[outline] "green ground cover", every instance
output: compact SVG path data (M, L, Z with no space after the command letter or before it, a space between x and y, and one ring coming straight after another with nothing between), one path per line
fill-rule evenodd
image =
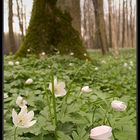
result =
M71 56L60 56L58 55L50 57L43 57L38 59L33 56L29 56L28 58L22 58L14 60L12 56L4 56L4 90L3 88L4 95L8 95L8 97L5 96L3 103L4 103L4 109L3 113L4 119L4 140L10 140L14 139L14 135L15 127L12 121L12 111L13 107L18 113L19 109L16 104L16 100L19 95L23 97L28 103L28 110L34 110L34 119L38 121L31 128L17 128L17 140L54 140L54 131L57 130L58 140L90 140L89 136L90 130L94 127L105 124L106 125L111 125L114 134L117 140L136 140L136 56L135 49L122 49L119 57L116 58L110 54L103 57L99 51L93 51L89 50L89 55L93 58L93 62L85 61L74 58ZM52 93L50 92L48 88L51 81L51 76L52 70L55 77L59 80L65 82L67 92L66 96L56 98L57 125L57 129L54 122L53 103ZM112 109L111 104L112 100L119 100L125 102L127 106L126 110L122 112L116 111ZM88 86L93 90L89 93L82 93L80 89L84 86ZM8 65L8 61L15 61L13 62L19 61L20 64L12 66ZM29 78L33 79L33 83L29 85L25 84L25 81Z

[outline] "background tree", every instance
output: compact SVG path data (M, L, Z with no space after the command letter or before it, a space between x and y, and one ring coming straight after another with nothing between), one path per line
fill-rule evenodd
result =
M13 53L15 53L16 49L16 45L14 36L13 27L13 1L12 0L8 0L9 14L8 21L9 33L9 37L10 45L9 43L10 47L10 51Z
M118 23L117 28L118 26L117 31L117 36L118 44L117 42L118 47L122 46L120 44L120 33L121 29L119 28L121 28L120 23L121 25L121 14L120 10L121 12L120 8L121 10L120 0L119 0L119 4L118 15L118 20L117 25Z
M131 46L132 48L134 47L134 32L135 32L135 7L133 11L133 7L132 7L132 1L130 1L130 33L131 33ZM134 13L133 12L134 11ZM134 14L134 15L133 15Z
M124 48L125 44L125 0L123 0L123 16L122 14L123 19L121 20L123 20L122 23L123 21L122 26L122 48Z
M18 1L20 0L16 0L17 8L17 16L19 21L19 25L21 33L21 37L23 38L24 34L23 19L23 4L22 0ZM19 2L20 2L20 3L19 4Z
M80 0L58 0L57 3L57 7L61 9L63 11L65 11L69 12L72 18L72 25L80 34L81 32L81 17L80 4Z
M103 4L103 0L97 0L99 1L95 0L92 0L94 6L95 16L96 28L98 36L99 41L101 46L99 47L102 48L102 53L105 54L109 51L108 46L107 36L105 22L104 17Z
M113 19L112 10L112 0L108 0L108 4L109 14L109 44L110 48L113 48L114 54L117 55L119 54L116 40L115 31L115 23Z
M60 54L68 54L73 51L75 57L82 59L89 59L89 57L84 55L84 53L87 53L85 48L82 43L82 41L78 32L72 26L71 20L72 21L70 14L67 11L63 12L59 9L56 6L56 4L57 0L34 0L33 5L32 13L27 33L17 53L16 52L16 57L19 56L26 56L27 53L27 49L30 49L32 53L37 55L43 51L47 53L48 54L56 54L54 53L59 50Z

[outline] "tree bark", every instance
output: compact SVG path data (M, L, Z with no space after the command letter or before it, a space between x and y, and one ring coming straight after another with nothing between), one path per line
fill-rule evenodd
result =
M105 54L109 51L108 46L107 36L106 32L105 23L104 17L103 4L103 0L92 0L94 6L95 18L96 28L99 39L100 44L99 42L100 46L101 44L100 48L102 49L102 53Z
M75 29L80 33L81 33L81 17L80 4L80 0L58 0L57 5L57 6L63 10L63 11L67 10L65 11L69 12L72 18L72 25L74 28Z
M19 27L20 27L21 35L22 37L24 36L24 31L23 31L23 10L22 9L23 7L21 7L19 6L19 0L16 0L16 4L17 4L17 15L18 15L18 20L19 20ZM21 0L21 3L22 3L22 0ZM23 6L23 5L22 6ZM21 9L21 10L20 9ZM21 12L20 12L21 11Z
M133 49L134 45L134 24L135 16L134 18L132 12L133 14L132 1L130 0L130 27L131 41L131 46ZM135 15L135 14L134 13L134 15Z
M115 33L115 23L113 19L112 10L112 0L108 0L108 4L109 8L108 6L109 12L109 43L111 48L112 48L115 55L118 55L119 53L116 40Z
M8 2L9 11L8 20L9 34L10 48L12 50L9 50L13 53L17 52L16 51L16 44L14 36L13 27L13 2L14 1L10 0Z
M117 44L119 48L121 43L120 42L120 33L121 29L119 28L121 28L120 23L120 19L121 21L120 16L121 15L120 8L120 0L119 1L119 9L118 13L119 11L118 18L118 26L117 37L118 43Z
M127 47L131 46L129 44L130 37L129 39L129 25L128 14L129 16L128 11L128 0L126 0L126 41Z
M80 35L72 26L71 20L72 21L70 14L67 12L62 12L58 7L57 9L56 4L57 0L34 0L33 5L32 13L30 21L26 35L17 53L16 52L16 56L25 56L28 54L27 49L30 49L31 51L30 53L38 55L42 52L46 52L46 54L52 54L50 55L56 54L56 50L57 52L58 50L61 55L66 54L70 54L70 52L73 52L75 57L82 59L90 59L88 55L84 57L84 53L88 53L82 43L82 41L80 37Z
M123 0L123 16L122 14L123 18L122 29L122 48L124 48L125 44L125 1Z
M93 11L93 5L91 5L91 2L93 1L85 0L84 5L84 10L83 8L84 14L84 37L83 35L84 42L86 46L86 48L93 48L93 31L94 19L93 21L94 16L93 13L90 12Z

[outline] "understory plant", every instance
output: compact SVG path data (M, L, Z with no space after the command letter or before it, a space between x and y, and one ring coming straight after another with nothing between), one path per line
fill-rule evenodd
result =
M135 71L134 73L135 65L134 58L131 56L122 55L119 60L114 58L112 56L105 58L98 58L98 60L93 63L86 61L79 61L78 59L66 57L63 58L58 56L50 58L38 60L32 56L28 59L21 59L19 65L9 65L7 61L15 61L10 57L5 58L4 89L4 139L7 140L48 140L85 140L96 139L129 140L136 140L136 124L135 85ZM17 119L20 119L26 123L17 123ZM124 67L124 63L129 64ZM133 67L130 62L133 61ZM10 69L14 69L11 73ZM133 68L130 71L129 67Z

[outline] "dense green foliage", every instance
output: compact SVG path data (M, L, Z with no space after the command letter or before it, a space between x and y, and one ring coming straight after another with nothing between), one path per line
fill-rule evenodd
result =
M51 119L49 114L49 110L46 95L48 95L50 100L52 99L52 95L48 89L49 83L51 80L50 75L52 68L55 76L61 81L65 81L66 85L66 90L69 91L68 96L56 98L57 108L57 116L58 120L57 129L58 140L89 140L90 129L99 125L105 124L109 126L109 124L105 116L106 116L110 122L114 132L115 136L118 140L136 140L136 57L134 49L130 50L125 49L121 51L120 57L116 58L111 55L106 56L102 56L99 51L89 51L91 57L94 57L94 62L83 61L70 56L59 56L59 55L47 58L45 57L37 60L34 56L30 56L27 58L18 58L20 65L9 66L7 61L17 61L13 60L13 56L4 56L4 94L8 94L8 97L4 99L4 140L12 140L14 131L14 127L11 116L13 107L17 110L17 106L15 102L18 95L23 96L27 101L29 105L29 110L33 110L35 113L36 124L30 128L26 129L18 128L17 132L18 134L18 140L42 140L42 136L44 140L54 140L54 134L55 126L51 123ZM123 101L127 104L127 108L125 112L120 112L114 111L111 107L111 102L116 99ZM88 86L94 90L90 93L81 93L81 87L86 85L90 85ZM30 85L26 85L25 82L28 78L32 78L34 82ZM127 63L128 65L126 68L123 63ZM130 61L133 61L133 65L130 65ZM106 115L106 110L108 112ZM98 66L98 70L96 69Z
M46 52L48 54L54 54L59 51L60 54L68 54L72 52L73 52L75 57L82 59L89 59L89 57L88 56L84 56L84 53L86 53L86 49L83 45L80 35L72 26L72 20L69 13L65 11L66 12L63 12L55 6L55 1L50 1L40 0L42 1L35 0L33 6L32 14L27 33L19 49L16 54L16 56L26 56L27 52L27 49L30 49L32 54L36 54L37 55L42 52Z

